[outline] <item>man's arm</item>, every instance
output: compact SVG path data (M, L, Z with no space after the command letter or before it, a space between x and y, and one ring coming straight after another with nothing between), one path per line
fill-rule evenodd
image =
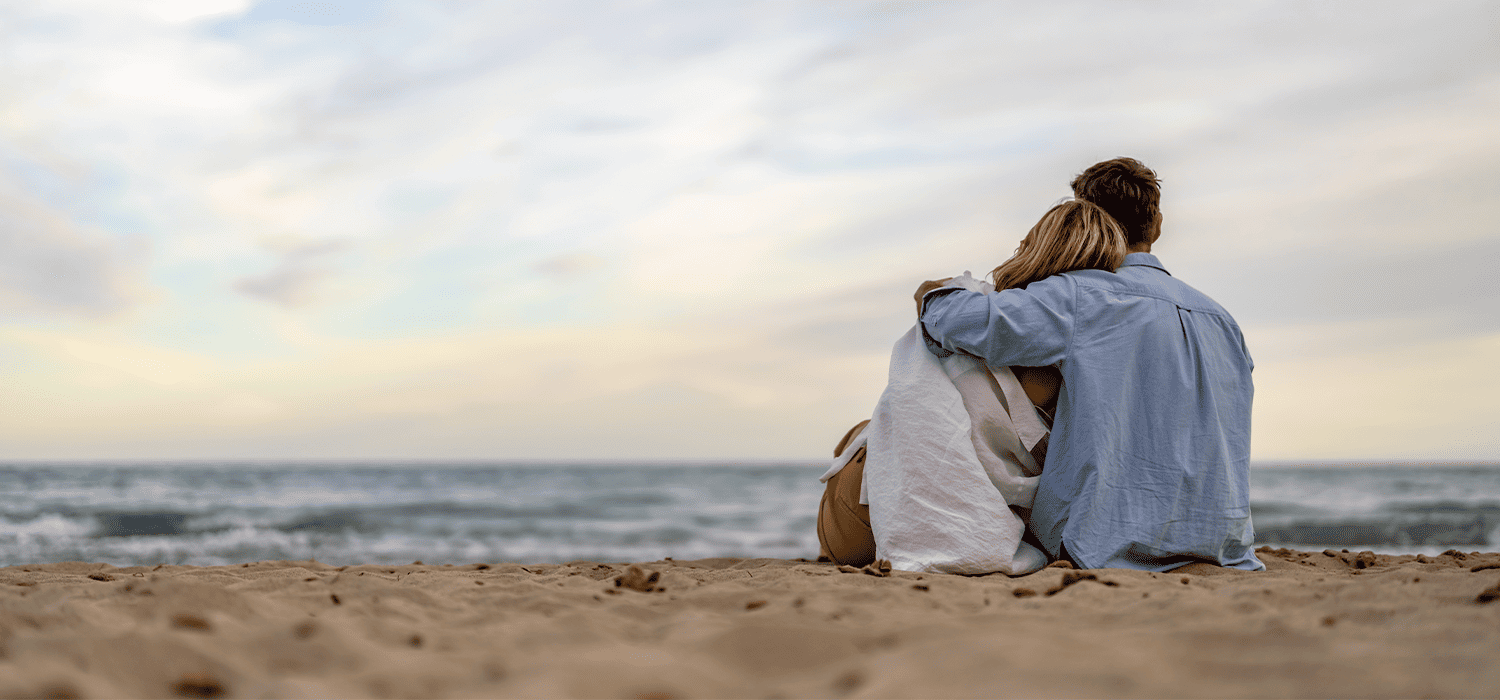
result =
M944 351L960 351L980 357L992 366L1048 366L1062 360L1072 340L1075 317L1075 281L1059 274L1031 284L1025 289L1012 289L984 294L958 289L945 289L921 297L925 304L920 317L924 332L931 341L929 347L935 354L946 355L932 346L937 345Z
M949 277L942 280L931 280L923 282L918 288L914 296L917 308L917 314L919 321L923 312L924 298L928 292L940 288L949 282L953 278Z

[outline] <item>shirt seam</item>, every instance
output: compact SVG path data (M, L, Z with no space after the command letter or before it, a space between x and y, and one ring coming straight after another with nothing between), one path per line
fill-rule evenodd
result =
M1078 325L1076 316L1079 305L1077 296L1079 287L1081 286L1079 280L1069 278L1074 287L1072 302L1073 306L1069 311L1069 335L1066 346L1063 352L1063 356L1066 357L1068 352L1075 346L1076 330Z
M1177 300L1161 295L1090 284L1084 282L1080 280L1074 280L1077 286L1109 292L1150 298L1171 303L1176 307L1197 312L1207 313L1218 316L1232 318L1227 312L1206 307L1192 306L1186 305ZM1075 291L1075 303L1076 301L1076 289Z

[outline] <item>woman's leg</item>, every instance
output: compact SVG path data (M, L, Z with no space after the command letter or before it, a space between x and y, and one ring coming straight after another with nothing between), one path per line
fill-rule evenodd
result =
M859 503L865 459L865 447L861 446L842 469L828 480L819 509L817 528L820 544L820 555L838 563L854 566L864 566L874 561L876 550L869 518L869 507ZM835 457L839 456L847 446L869 422L864 421L849 431L835 450Z

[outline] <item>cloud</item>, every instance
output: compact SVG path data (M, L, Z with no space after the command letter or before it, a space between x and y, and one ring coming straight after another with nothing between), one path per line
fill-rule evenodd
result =
M26 198L0 192L0 311L91 317L107 316L127 308L142 298L138 251L118 240L112 240L102 233L83 230L72 223L67 216Z
M259 0L244 18L248 20L259 21L281 20L302 24L326 26L356 24L378 16L380 7L383 3L379 0Z
M316 301L319 286L335 273L330 262L348 248L348 244L341 241L326 241L294 246L279 253L277 263L271 270L259 275L244 277L234 283L233 288L246 296L290 309L304 307Z
M534 264L533 269L541 273L554 277L567 279L583 276L601 268L606 263L602 258L594 254L586 252L570 252L546 258Z
M145 0L144 4L146 8L166 22L173 23L183 23L197 21L207 18L242 13L251 6L253 0Z
M151 284L167 291L148 318L110 325L147 347L211 347L227 368L161 389L122 389L97 416L137 426L142 452L176 449L199 416L221 416L210 451L332 455L361 446L396 453L553 456L693 456L725 447L762 458L821 454L880 394L890 342L911 323L911 289L919 279L993 268L1084 166L1120 154L1140 156L1164 176L1169 231L1158 250L1173 271L1238 313L1261 366L1257 448L1288 457L1313 447L1320 414L1299 409L1304 384L1360 398L1328 409L1345 428L1399 409L1399 397L1348 393L1361 379L1342 368L1381 373L1422 348L1477 358L1496 329L1485 261L1500 254L1492 241L1500 75L1491 4L1174 4L1151 11L1109 3L750 3L168 2L132 7L94 0L7 6L3 29L15 77L0 86L0 142L84 174L49 190L30 179L0 215L0 304L90 317L129 307L147 272L122 234L151 235ZM27 394L56 421L93 395L71 384L72 370L112 387L110 373L165 378L149 361L108 368L109 342L46 354ZM1368 435L1344 430L1318 454L1364 450ZM746 446L725 425L773 437ZM1468 402L1474 420L1497 419L1493 406ZM1458 449L1429 436L1413 451ZM561 425L602 440L584 445Z

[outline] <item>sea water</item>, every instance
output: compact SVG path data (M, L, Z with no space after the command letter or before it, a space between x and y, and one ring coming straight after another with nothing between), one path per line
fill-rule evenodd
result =
M735 557L815 558L818 551L815 524L825 464L269 464L199 463L195 464L0 464L0 565L70 561L104 562L121 566L167 564L216 565L273 559L316 560L328 563L427 563L617 561ZM1453 547L1466 551L1500 549L1500 465L1323 465L1259 466L1252 471L1251 501L1259 543L1318 549L1327 547L1435 554Z

